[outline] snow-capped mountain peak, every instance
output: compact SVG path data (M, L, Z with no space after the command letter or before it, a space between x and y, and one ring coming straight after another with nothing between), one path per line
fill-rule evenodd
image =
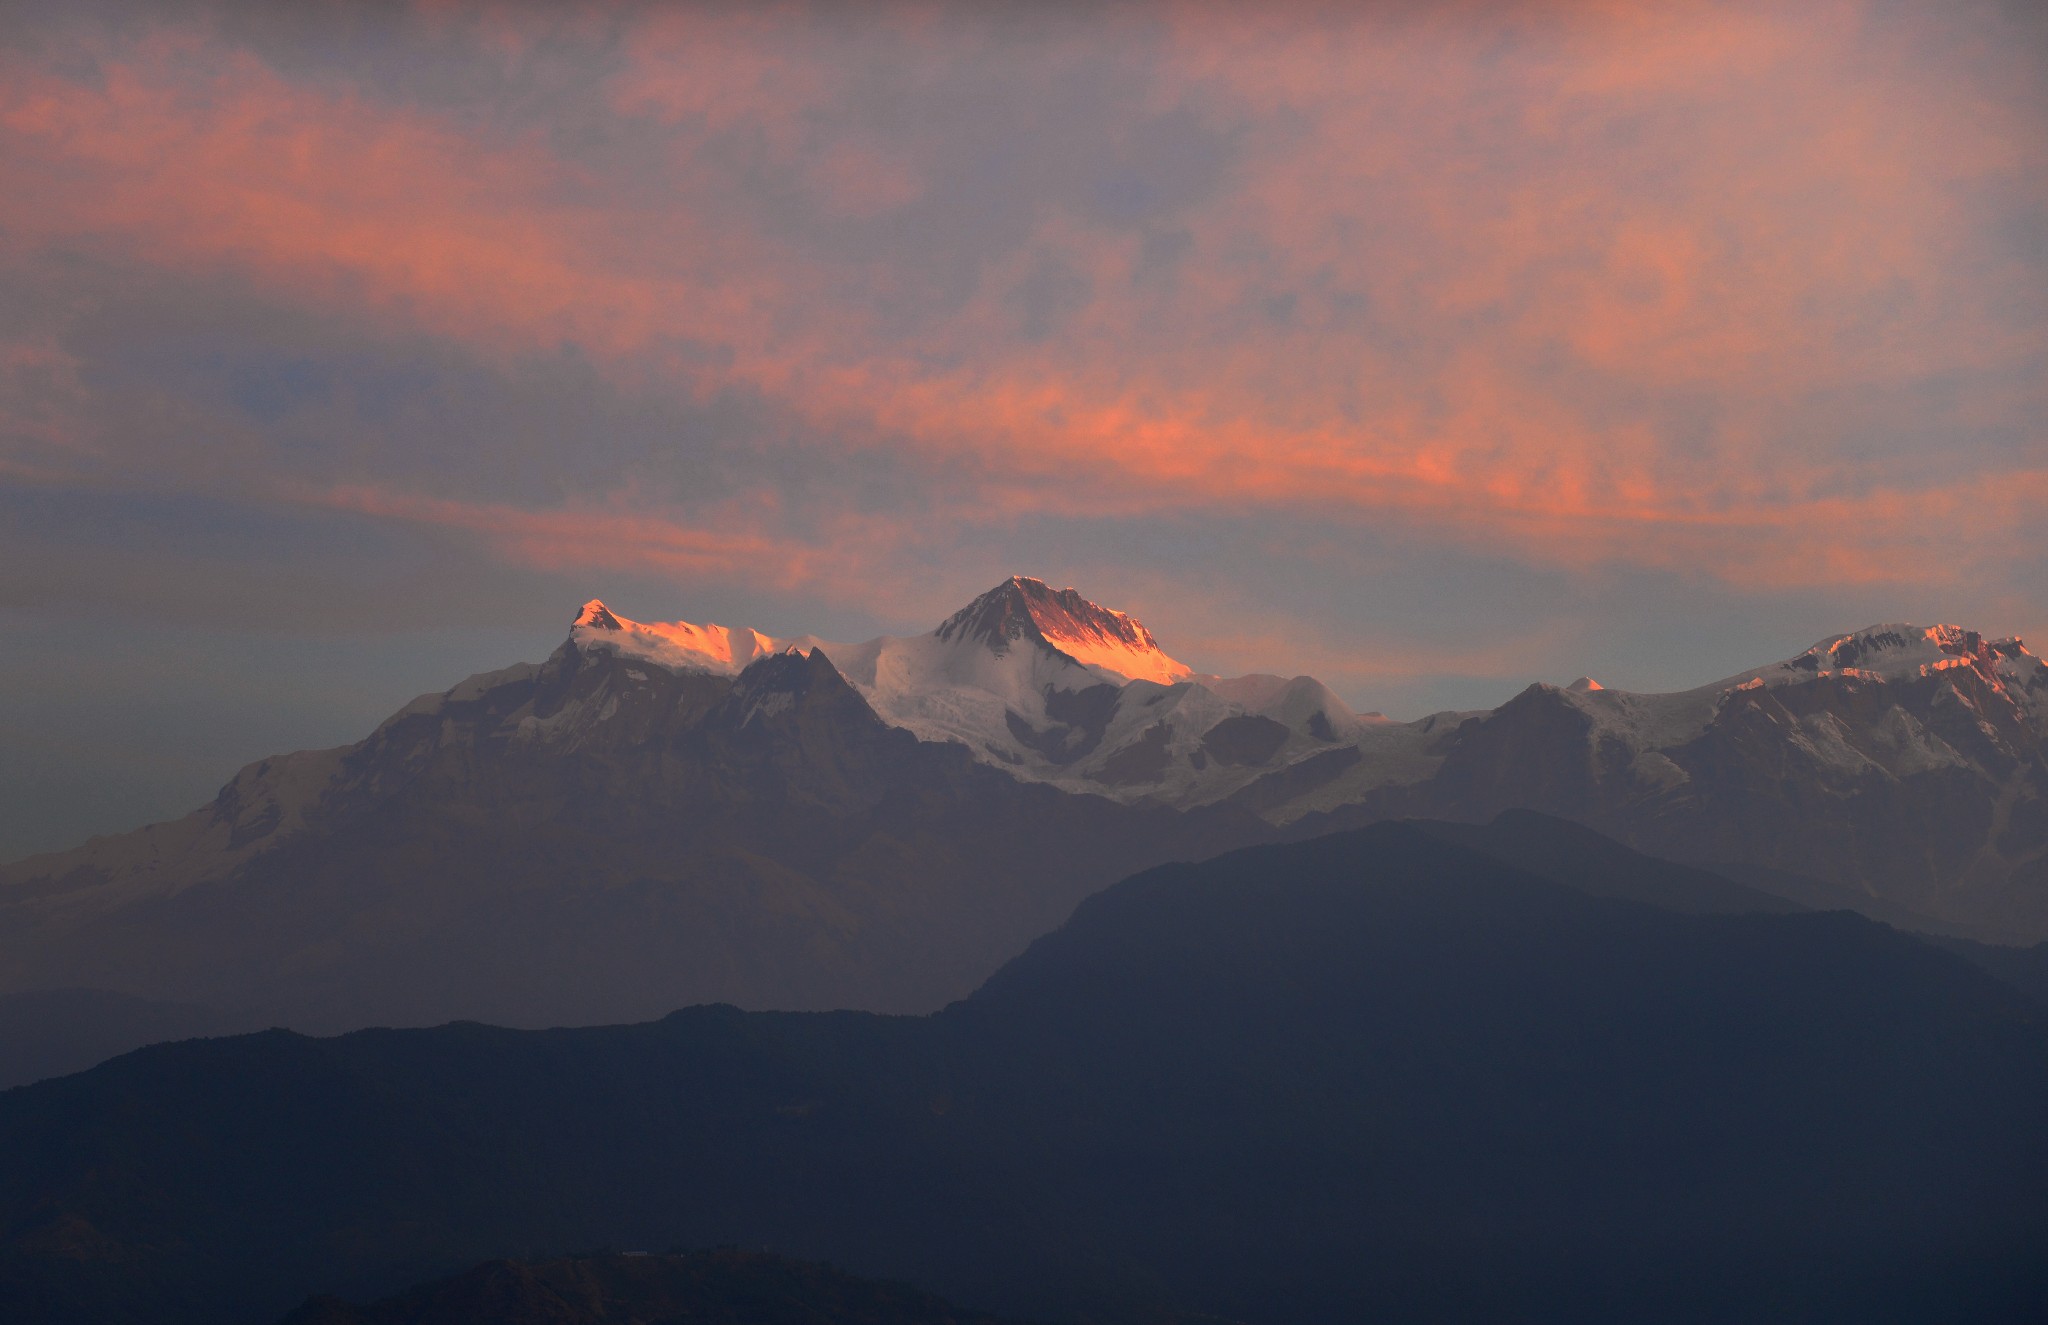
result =
M1350 760L1338 747L1387 722L1362 719L1313 677L1203 677L1163 652L1148 628L1128 614L1093 603L1072 588L1054 589L1036 578L1013 576L977 598L928 633L843 644L805 636L783 640L754 631L687 622L642 623L620 616L595 599L584 605L574 624L569 647L581 653L680 671L736 676L751 662L792 649L818 650L881 720L928 741L956 742L1017 776L1116 797L1198 801L1221 797L1272 769L1319 754ZM628 667L626 680L639 685L650 678Z
M1947 623L1924 628L1900 623L1886 623L1823 640L1785 663L1785 667L1814 675L1824 672L1855 672L1897 681L1908 679L1991 656L1986 643L1978 632Z
M2048 665L2029 651L2018 637L1990 641L1977 631L1948 623L1924 627L1901 623L1886 623L1827 638L1788 660L1735 678L1731 681L1771 687L1822 678L1837 677L1898 684L1949 672L1974 671L1986 684L2035 716L2037 721L2048 719Z
M1582 678L1562 692L1592 723L1603 739L1648 752L1685 744L1713 727L1736 699L1806 690L1821 695L1788 702L1810 717L1834 704L1823 693L1842 686L1954 691L1984 694L2040 736L2048 738L2048 667L2016 638L1988 640L1979 632L1949 623L1931 626L1887 623L1827 637L1790 658L1739 672L1707 685L1679 692L1637 693L1605 689ZM1905 730L1912 723L1895 718L1884 739L1893 745L1935 748ZM1886 705L1915 701L1871 696L1870 703ZM1965 699L1965 707L1982 716L1975 700Z
M570 630L571 643L585 651L612 652L676 670L704 671L724 675L736 674L755 659L779 651L793 641L781 641L754 630L680 621L645 623L618 616L596 598L583 605Z
M1094 604L1071 587L1055 590L1036 578L1013 576L944 621L933 634L941 641L976 640L1001 653L1018 640L1031 639L1089 667L1113 674L1120 680L1145 680L1168 685L1192 675L1192 669L1165 654L1147 628L1128 614Z

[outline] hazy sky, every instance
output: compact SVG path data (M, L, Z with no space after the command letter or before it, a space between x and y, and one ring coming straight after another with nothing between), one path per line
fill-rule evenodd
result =
M1033 574L1141 616L1173 654L1205 671L1313 672L1357 705L1401 716L1501 701L1532 679L1677 689L1878 620L1955 620L1999 635L2048 628L2048 21L2029 3L1102 5L102 5L0 4L0 858L191 809L249 758L356 738L415 693L552 649L587 596L625 613L845 637L922 629L1011 572Z

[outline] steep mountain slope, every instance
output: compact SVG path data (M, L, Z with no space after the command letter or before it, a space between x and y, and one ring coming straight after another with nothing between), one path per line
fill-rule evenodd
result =
M1341 786L1297 826L1308 834L1391 815L1483 819L1509 807L1533 808L1577 820L1656 855L1712 865L1768 890L1771 871L1819 879L1882 915L1920 914L1983 938L2033 942L2048 935L2048 668L2017 640L1992 641L1957 627L1884 626L1828 639L1790 660L1677 695L1640 695L1604 689L1532 686L1500 709L1446 726L1432 752L1442 760L1426 779L1346 797Z
M631 655L569 643L543 665L490 674L408 706L356 747L265 762L241 773L212 806L183 820L13 868L0 883L0 989L83 986L260 1014L311 1029L475 1017L526 1025L646 1018L688 1003L721 1000L761 1007L926 1010L962 995L1091 892L1137 867L1250 841L1265 831L1253 818L1187 817L1021 783L944 744L925 743L882 722L820 651L765 654L733 677L644 665Z
M1099 894L966 1001L925 1019L693 1009L650 1025L530 1033L466 1026L313 1040L282 1032L144 1050L79 1076L0 1094L0 1204L0 1313L52 1322L266 1319L316 1291L370 1296L498 1254L577 1246L749 1245L906 1280L991 1310L1064 1319L1156 1304L1269 1323L1380 1319L1576 1321L2040 1319L2048 1299L2048 1035L2039 1012L1951 955L1852 915L1685 915L1571 891L1400 824L1150 871Z

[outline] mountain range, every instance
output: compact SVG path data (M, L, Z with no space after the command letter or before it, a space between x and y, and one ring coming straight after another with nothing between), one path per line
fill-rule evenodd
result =
M1809 909L1847 907L1914 928L2010 944L2048 938L2048 668L2021 644L1952 626L1882 626L1829 638L1790 658L1672 695L1536 683L1497 709L1397 721L1354 711L1313 677L1197 675L1130 616L1021 576L999 584L925 634L846 643L684 622L637 623L593 599L549 659L479 675L406 705L357 745L260 760L192 815L0 868L0 1041L12 1008L62 1005L97 1047L273 1023L317 1031L471 1018L524 1026L637 1020L705 1001L764 1008L926 1012L964 995L1101 887L1147 866L1397 818L1485 822L1506 809L1535 808ZM0 1081L31 1076L0 1042Z
M1392 722L1377 713L1357 714L1311 676L1202 676L1165 654L1140 622L1035 580L1013 577L924 635L843 644L689 625L629 623L593 601L571 631L574 643L656 663L730 674L766 651L821 649L882 719L928 740L950 740L1019 777L1138 804L1240 806L1275 824L1342 825L1407 814L1480 820L1510 806L1541 809L1581 820L1660 855L1719 864L1834 900L1994 937L2048 938L2048 668L2016 638L1992 639L1958 626L1881 625L1825 639L1796 655L1674 694L1627 693L1584 678L1564 687L1536 683L1499 709Z
M927 1017L693 1009L639 1025L520 1032L471 1024L311 1038L283 1031L155 1046L74 1076L0 1092L0 1317L58 1325L273 1321L314 1293L424 1307L463 1286L405 1290L491 1259L593 1248L745 1246L914 1283L968 1307L1026 1318L1106 1322L1180 1311L1276 1325L1334 1321L2039 1321L2048 1307L2048 1010L1931 943L1848 913L1758 911L1755 892L1688 867L1656 863L1559 821L1512 815L1492 826L1387 824L1146 871L1095 895L967 998ZM616 1268L534 1271L549 1284L624 1283ZM530 1276L491 1271L468 1283L532 1298Z

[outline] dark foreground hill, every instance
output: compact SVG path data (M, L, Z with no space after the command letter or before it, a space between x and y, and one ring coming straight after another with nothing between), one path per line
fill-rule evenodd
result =
M864 1279L823 1265L794 1261L764 1253L725 1249L687 1254L597 1254L533 1262L494 1261L366 1306L328 1296L313 1300L289 1315L280 1325L674 1325L973 1325L1007 1325L995 1316L958 1309L936 1297L899 1284Z
M1785 889L1780 896L1723 874L1645 855L1575 822L1528 810L1510 809L1484 824L1413 820L1410 825L1431 836L1463 846L1506 865L1595 896L1618 898L1695 915L1787 914L1807 910L1854 909L1829 896L1830 890L1816 881L1779 872L1770 877ZM2048 942L2026 947L1984 943L1903 923L1923 941L1956 954L2048 1011Z
M927 1018L692 1009L651 1024L536 1033L467 1025L311 1039L283 1032L146 1049L81 1075L0 1094L0 1316L47 1321L270 1321L316 1291L369 1298L493 1257L588 1246L743 1245L914 1282L979 1309L1061 1320L1164 1307L1253 1321L2040 1320L2048 1310L2048 1038L2039 1009L1955 956L1851 914L1686 915L1562 887L1409 825L1388 826L1147 872L1099 894L966 1001Z

